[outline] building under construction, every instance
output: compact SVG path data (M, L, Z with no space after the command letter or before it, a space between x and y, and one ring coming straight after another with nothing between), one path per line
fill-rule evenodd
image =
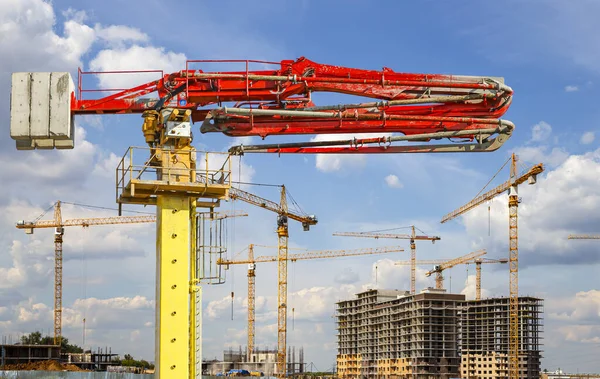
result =
M392 290L369 290L358 294L356 299L337 302L338 353L337 358L337 370L339 378L389 378L410 377L415 379L434 378L448 379L458 377L460 364L459 349L459 326L460 306L465 302L465 295L449 294L444 290L430 288L414 295L404 291Z
M509 298L494 298L466 302L465 296L429 288L416 295L396 290L369 290L358 294L356 299L337 302L338 353L337 358L337 370L339 378L457 378L499 379L508 378L509 314ZM540 370L543 300L531 297L519 297L520 379L539 377Z
M483 300L466 301L462 307L460 320L461 338L461 378L491 379L508 378L509 322L509 298L490 298ZM538 377L540 373L541 343L543 304L543 299L528 297L519 297L519 377L524 379Z

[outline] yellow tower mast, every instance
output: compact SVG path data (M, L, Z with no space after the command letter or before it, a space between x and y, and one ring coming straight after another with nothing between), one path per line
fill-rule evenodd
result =
M289 235L288 228L288 221L287 217L288 209L285 189L282 185L281 194L280 207L281 211L278 216L277 222L278 226L277 232L278 238L278 326L277 324L278 336L277 367L277 377L285 377L287 372L286 367L287 326L287 271L288 249L288 239Z

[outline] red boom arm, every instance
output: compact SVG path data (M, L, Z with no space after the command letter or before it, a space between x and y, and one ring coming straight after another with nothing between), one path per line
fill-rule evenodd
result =
M277 70L214 72L188 69L165 75L160 79L98 99L91 100L79 98L72 102L72 114L109 113L141 113L146 110L167 107L191 109L193 122L202 121L201 133L220 132L232 136L258 136L304 134L379 133L378 137L353 140L350 144L345 140L323 142L318 147L305 143L235 147L235 152L323 153L433 151L489 151L497 149L509 137L515 127L511 122L498 119L510 108L513 90L497 78L464 76L399 73L387 68L380 71L356 69L315 63L303 57L295 61L287 60L279 62ZM377 99L373 101L342 105L316 106L311 100L312 92L331 92ZM463 144L425 145L390 146L395 141L427 141L444 138L458 138ZM381 134L399 133L403 136L385 137ZM153 93L158 93L158 99L144 98ZM223 103L232 103L232 107L223 107ZM210 105L218 106L207 110Z

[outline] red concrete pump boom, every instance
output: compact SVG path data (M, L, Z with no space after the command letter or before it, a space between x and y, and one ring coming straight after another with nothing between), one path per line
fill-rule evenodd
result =
M284 60L278 63L257 61L188 61L184 70L168 74L161 74L161 78L129 89L110 90L110 95L94 99L84 99L82 94L100 90L82 90L81 83L83 74L102 75L98 72L80 72L77 96L73 95L70 107L72 115L90 114L138 113L165 108L190 109L192 122L201 122L201 133L220 132L230 136L261 136L309 134L370 134L357 139L329 137L335 140L233 147L231 151L239 154L247 152L302 153L368 153L493 151L500 147L510 136L514 128L512 122L500 119L511 105L513 90L495 77L402 73L386 68L380 71L351 68L316 63L305 58L294 60ZM375 100L371 101L360 100L352 104L316 106L310 97L313 92L339 93ZM246 66L242 71L212 72L190 69L190 65L236 62ZM275 65L275 69L248 70L250 64L265 67ZM450 139L448 144L428 144L431 140ZM393 144L400 141L409 142L401 145Z

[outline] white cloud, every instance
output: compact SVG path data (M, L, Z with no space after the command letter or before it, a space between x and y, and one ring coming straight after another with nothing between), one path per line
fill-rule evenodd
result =
M474 300L476 297L476 275L468 275L468 276L465 282L465 287L460 293L465 295L467 300ZM484 288L481 288L481 294L482 300L491 296L491 292Z
M162 70L166 73L178 71L185 68L186 57L184 54L166 50L162 47L134 45L126 48L122 47L102 50L90 61L89 66L92 71L125 70ZM160 73L145 73L143 74L110 74L97 76L101 88L128 88L160 78Z
M540 121L539 123L535 124L532 128L532 136L531 141L536 142L542 142L548 139L552 132L552 128L551 125L544 121Z
M231 314L232 301L232 297L228 295L220 299L216 300L210 301L207 305L203 310L203 312L207 318L211 320L215 320L224 317ZM243 316L247 311L247 298L238 296L234 296L233 300L233 304L234 314L237 313L238 317Z
M572 323L585 321L594 322L600 318L600 290L585 291L577 292L573 298L567 299L560 299L560 304L555 304L556 311L549 314L549 318L568 321Z
M563 335L564 339L567 341L585 343L600 344L600 326L596 325L568 325L557 328L558 332Z
M149 38L147 34L142 32L138 29L122 25L116 25L104 26L96 23L94 29L98 37L118 47L122 46L123 42L148 42Z
M396 175L391 174L387 176L386 176L384 180L389 187L392 188L400 189L404 187L403 183L402 183Z
M562 147L555 147L551 148L547 146L523 146L515 149L515 152L518 156L521 162L525 162L528 164L533 164L542 163L549 167L556 167L563 163L569 156L569 153Z
M75 328L79 329L83 323L84 317L86 320L86 327L92 330L101 329L137 329L143 325L153 325L155 304L154 300L150 300L144 296L134 296L132 297L118 297L101 299L92 297L84 299L78 299L70 306L63 306L63 326L66 328Z
M579 90L579 87L574 85L568 85L566 86L565 87L565 92L575 92Z
M55 15L51 4L41 0L7 0L2 2L2 10L0 10L0 33L3 37L0 41L0 50L12 52L4 55L0 67L2 72L24 71L33 70L42 66L48 71L72 71L81 64L81 56L88 52L94 41L95 35L94 30L82 22L84 18L80 13L65 14L70 17L63 25L63 35L55 34Z
M595 139L595 133L591 131L588 131L583 134L580 139L580 143L586 145L591 144Z
M51 249L43 250L39 243L30 244L26 249L20 241L13 241L10 251L10 255L12 259L12 267L0 267L0 288L15 289L25 287L42 288L47 286L53 271L53 263L49 260Z

